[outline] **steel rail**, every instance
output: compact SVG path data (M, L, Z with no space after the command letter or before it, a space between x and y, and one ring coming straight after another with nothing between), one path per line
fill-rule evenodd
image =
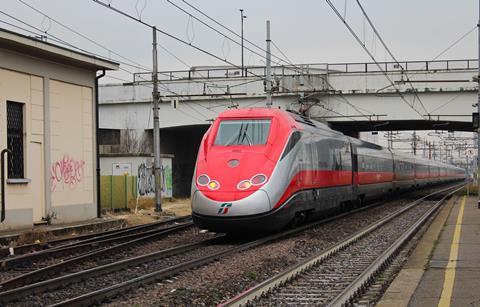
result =
M5 257L14 254L24 254L31 251L43 250L47 248L57 248L67 246L67 244L60 246L55 246L64 243L73 242L68 244L68 246L72 246L82 244L82 243L98 241L118 235L131 233L165 225L179 222L190 219L191 221L191 216L185 216L162 221L158 221L146 224L133 226L105 231L100 233L92 233L71 237L53 240L41 243L35 243L22 245L15 247L8 247L0 248L0 257Z
M86 306L99 303L106 299L114 297L118 294L141 285L176 275L180 273L209 263L223 258L228 255L230 255L268 243L287 237L293 234L300 233L305 230L319 226L336 220L342 217L348 216L375 206L379 206L379 202L375 204L348 212L303 226L298 228L289 230L239 245L232 248L178 264L168 268L163 269L132 279L128 281L94 291L57 303L51 306ZM441 193L437 191L421 198L413 203L417 204L427 197ZM442 191L452 189L450 187ZM408 209L400 209L404 212Z
M417 232L428 220L443 204L446 198L453 194L464 187L463 185L462 187L449 193L443 197L419 219L389 247L371 264L346 288L336 297L330 302L328 306L343 306L353 302L357 295L361 294L365 288L369 286L376 276L382 271L384 271L385 268L398 253L401 249Z
M33 295L44 292L58 289L83 280L112 272L121 270L130 267L140 265L144 263L168 257L192 250L202 246L219 243L224 239L225 235L219 235L215 237L203 240L199 242L182 245L177 247L171 248L115 262L86 270L77 272L52 279L9 290L4 292L0 292L0 306L10 302L19 300L24 297L29 295Z
M186 224L182 224L167 228L155 233L106 248L93 251L55 264L26 273L0 283L0 291L4 291L35 282L56 274L65 270L72 265L94 258L114 252L120 251L145 242L151 240L188 228L192 226L189 222Z
M86 249L91 250L92 248L99 249L103 248L102 245L125 241L131 241L137 238L141 239L145 239L161 235L170 230L175 230L193 226L193 222L189 222L175 225L166 228L150 230L143 232L135 233L122 236L84 243L57 247L15 257L0 260L0 269L4 270L12 268L16 265L34 260L43 259L50 257L68 254L81 251Z
M344 240L331 246L323 251L314 255L274 276L243 292L229 300L219 305L220 306L242 306L247 304L278 287L279 287L313 267L318 265L359 240L378 228L421 203L428 198L433 196L453 189L457 189L460 185L455 185L455 186L440 190L422 197L416 200L402 208L390 214L373 224L368 226L356 233L350 236ZM462 183L460 190L465 185Z

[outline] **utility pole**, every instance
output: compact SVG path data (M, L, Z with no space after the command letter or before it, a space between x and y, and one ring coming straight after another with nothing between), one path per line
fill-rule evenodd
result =
M154 166L155 188L155 212L162 212L161 199L161 185L162 179L161 172L160 143L159 111L159 97L160 95L158 91L158 70L157 47L157 30L154 25L152 29L153 31L153 70L152 74L153 88L152 96L153 100L153 122L154 152Z
M271 71L271 54L270 45L271 41L270 36L270 22L268 19L266 22L267 37L266 40L266 92L266 104L268 108L271 108L272 104L272 92Z
M477 24L478 34L478 68L478 74L477 78L478 84L477 111L480 117L480 1L480 0L479 1L479 20ZM480 124L477 131L477 187L478 191L477 196L478 194L477 205L477 206L480 210L480 183L479 179L480 167ZM478 119L480 123L480 118Z
M469 157L467 153L466 157L467 165L466 163L466 167L467 181L469 178ZM469 188L470 184L467 184L467 198L469 195Z
M388 147L390 149L392 149L393 146L392 131L387 131L387 135Z
M242 77L245 77L244 60L244 20L247 16L244 15L244 10L242 9L240 9L241 17L241 66L242 74L241 72Z
M413 155L416 156L417 145L417 141L416 132L414 129L413 136L413 141L412 146L413 144L412 148L413 146Z

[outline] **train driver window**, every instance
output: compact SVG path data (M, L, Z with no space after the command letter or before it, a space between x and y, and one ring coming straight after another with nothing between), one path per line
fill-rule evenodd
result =
M221 146L245 145L249 146L256 145L265 145L267 141L271 123L271 119L246 119L244 120L222 120L220 123L215 140L214 144Z

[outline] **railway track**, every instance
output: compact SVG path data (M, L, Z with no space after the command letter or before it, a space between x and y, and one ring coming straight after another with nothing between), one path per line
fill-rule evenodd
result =
M156 229L147 228L145 232L135 228L135 232L125 235L124 233L106 238L96 238L88 239L89 242L80 241L79 244L75 243L6 259L0 261L0 291L3 291L53 277L65 272L72 271L77 267L97 259L104 262L109 258L105 255L119 256L119 252L127 250L134 250L136 246L161 245L160 239L195 228L190 220L185 221L182 223L163 223Z
M27 305L31 306L40 305L77 306L94 304L122 293L129 289L155 281L164 280L184 271L193 269L217 260L232 256L242 251L266 244L304 231L368 209L379 205L375 204L307 225L270 236L246 242L238 239L234 241L230 238L220 235L193 243L164 249L143 255L132 257L126 256L127 259L115 260L105 264L95 262L87 269L77 266L78 271L53 278L43 274L41 270L33 272L42 281L31 283L34 281L25 282L25 276L18 276L16 283L11 283L0 290L0 305ZM105 253L104 257L109 258L112 253ZM124 257L117 252L119 259Z
M449 192L439 200L429 200L440 192L429 194L344 240L273 277L251 288L221 305L226 306L289 306L306 305L329 306L349 306L354 304L356 300L370 284L373 279L385 269L387 265L398 252L441 206L446 198L461 188L458 187L441 192Z
M65 238L53 240L47 242L28 244L12 247L4 247L0 248L0 260L3 258L26 254L38 251L54 248L59 248L65 246L73 246L88 243L96 242L104 240L125 237L131 234L139 233L177 223L181 223L191 221L191 216L185 216L171 219L164 221L159 221L151 223L106 231L99 233L92 233Z

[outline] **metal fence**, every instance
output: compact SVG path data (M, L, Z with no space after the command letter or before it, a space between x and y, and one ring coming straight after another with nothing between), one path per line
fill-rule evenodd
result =
M137 186L137 176L131 176L125 175L123 176L101 176L100 180L101 194L101 208L108 210L122 210L131 208L135 208L138 193Z

